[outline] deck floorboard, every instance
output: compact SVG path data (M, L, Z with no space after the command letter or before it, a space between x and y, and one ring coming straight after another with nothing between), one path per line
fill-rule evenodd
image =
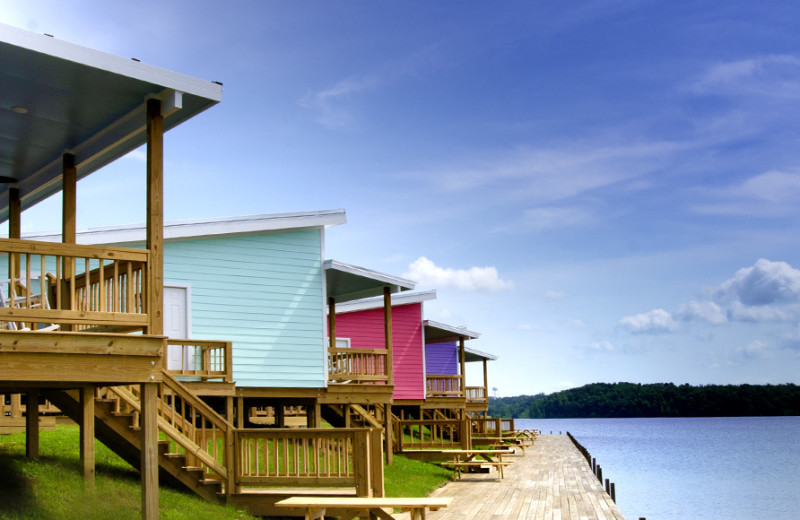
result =
M524 454L520 453L503 458L515 463L505 468L505 479L498 479L495 468L489 473L465 473L460 480L451 482L434 492L431 496L452 496L456 500L447 508L427 513L428 520L514 520L519 519L552 520L624 520L623 516L592 472L590 467L566 435L540 435L533 446L526 449Z

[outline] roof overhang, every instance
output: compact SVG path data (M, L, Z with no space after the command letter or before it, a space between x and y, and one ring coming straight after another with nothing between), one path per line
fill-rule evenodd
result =
M396 293L391 296L392 307L420 303L436 299L436 291L424 291L426 292L404 293ZM336 314L342 313L381 308L383 308L384 303L382 297L350 301L336 306Z
M326 293L329 298L334 298L337 304L359 299L382 296L384 288L388 287L391 294L411 290L415 287L415 282L361 267L347 264L333 260L326 260L324 264L326 283Z
M473 332L468 330L464 327L453 326L426 319L423 323L426 343L438 343L454 341L458 341L461 339L468 340L480 338L480 333Z
M497 356L490 354L465 346L464 353L465 351L465 362L487 361L498 360Z
M9 191L2 186L19 188L23 210L61 190L62 157L65 152L74 154L79 180L146 143L146 100L153 98L161 99L165 132L221 101L223 85L180 74L125 58L112 55L6 25L0 24L0 160L0 176L14 178L16 182L0 186L0 222L9 216Z
M345 210L341 209L318 211L199 219L168 223L164 224L164 240L176 240L209 236L224 236L275 231L286 231L335 226L346 222ZM146 227L141 225L94 228L78 232L77 241L81 244L91 245L102 244L108 245L112 244L121 245L143 243L146 238ZM24 238L32 240L60 242L62 237L58 234L24 234Z

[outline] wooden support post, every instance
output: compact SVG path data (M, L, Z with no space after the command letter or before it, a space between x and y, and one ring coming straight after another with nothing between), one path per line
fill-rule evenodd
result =
M19 189L15 188L9 188L9 238L14 239L21 239L21 199ZM10 259L8 268L9 288L9 297L15 291L16 287L14 280L20 277L21 270L20 265L20 255L16 252ZM12 397L12 410L13 408L13 395Z
M394 385L393 363L393 332L392 334L391 295L390 289L388 286L383 288L384 300L384 314L385 344L387 352L386 366L387 376L388 378L387 385Z
M382 440L383 433L380 428L372 428L369 441L370 457L370 469L372 496L381 497L385 496L384 481L384 462L382 454L383 447Z
M315 410L315 417L314 428L321 428L322 426L322 418L321 405L319 401L316 401L314 406Z
M335 298L329 296L328 301L328 325L329 347L332 348L336 348L336 327L335 304Z
M140 469L142 489L142 520L158 520L159 513L158 446L157 405L157 383L145 383L141 385L141 430L142 436Z
M62 157L62 244L76 244L77 238L77 169L74 155L66 152ZM74 257L62 257L62 275L65 280L70 279L74 270ZM58 302L63 308L72 309L73 300L66 293L62 295L62 301ZM70 324L62 324L61 329L65 331L74 330L74 326Z
M391 403L386 403L385 408L384 419L385 423L384 427L385 437L385 446L384 448L385 452L386 464L391 465L393 464L393 440L394 430L392 422L392 416Z
M18 418L22 417L21 406L21 394L12 394L10 398L11 402L11 417Z
M226 413L225 417L231 424L235 424L234 413L234 396L226 396Z
M244 417L245 413L244 404L244 398L240 396L237 399L236 420L236 424L238 429L244 428Z
M163 226L164 222L163 201L163 119L161 112L161 101L157 99L148 99L147 104L147 217L146 246L150 253L149 267L147 275L148 281L146 297L147 304L146 311L149 317L147 332L154 335L163 335Z
M285 428L285 407L281 401L275 407L275 425L279 428Z
M488 406L489 397L488 376L487 363L487 359L484 358L482 361L483 367L483 376L484 398Z
M462 335L459 339L459 350L460 372L461 378L460 382L459 395L465 398L466 394L466 390L465 357L465 340Z
M354 445L354 470L356 482L356 495L362 497L372 497L372 480L370 472L370 466L369 435L367 430L359 430L355 432Z
M80 451L81 471L86 489L94 490L95 481L95 388L91 386L85 386L80 389L81 420L80 425Z
M27 393L26 416L26 456L30 459L39 459L39 395L38 390L32 390Z

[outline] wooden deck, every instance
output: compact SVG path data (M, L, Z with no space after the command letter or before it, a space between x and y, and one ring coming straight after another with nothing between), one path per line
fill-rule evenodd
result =
M605 491L584 459L566 435L539 435L533 447L528 448L523 456L519 451L505 459L515 463L505 468L505 479L499 480L493 469L489 474L464 474L461 480L450 483L435 491L431 496L455 497L453 503L446 509L428 513L427 520L498 520L502 519L567 520L624 520L622 514Z

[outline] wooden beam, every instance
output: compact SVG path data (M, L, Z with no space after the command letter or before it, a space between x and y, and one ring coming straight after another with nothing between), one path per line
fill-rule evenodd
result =
M384 317L385 343L387 351L387 365L386 367L388 379L387 384L391 386L394 384L393 364L393 349L392 326L391 303L391 294L390 289L387 285L383 290L384 302Z
M32 390L27 393L26 416L26 457L30 459L39 459L39 394L38 390Z
M94 490L95 484L95 402L95 387L87 385L80 388L80 394L81 420L80 423L80 452L81 470L85 487L90 490Z
M161 113L161 102L157 99L148 99L147 104L147 219L146 247L150 252L150 262L148 271L147 300L147 306L146 311L150 317L147 333L159 335L163 333L163 229L164 219L163 196L163 117Z
M154 382L141 384L141 411L140 415L142 436L140 469L142 490L142 520L158 520L159 512L159 503L158 490L159 484L158 475L159 465L158 461L157 386Z

